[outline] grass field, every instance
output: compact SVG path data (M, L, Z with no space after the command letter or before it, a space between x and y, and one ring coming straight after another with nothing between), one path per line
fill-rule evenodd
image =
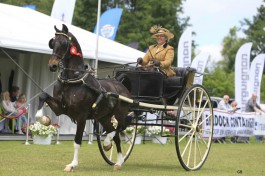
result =
M0 141L0 176L54 176L89 176L87 175L104 176L112 175L119 176L151 176L192 175L198 175L202 176L207 175L221 176L236 175L244 175L251 176L255 175L260 176L265 175L265 143L258 143L253 141L253 138L250 144L244 144L240 143L236 144L219 144L213 143L208 159L202 168L197 171L188 172L183 169L179 163L174 144L169 144L163 145L147 143L139 145L135 145L134 149L129 159L123 166L121 171L116 172L112 171L113 168L106 163L101 156L95 140L92 145L88 145L86 141L84 141L79 154L79 165L72 173L65 173L63 170L66 164L68 164L72 161L73 153L73 142L69 141L61 141L61 145L56 145L54 144L46 146L40 145L25 145L20 141Z

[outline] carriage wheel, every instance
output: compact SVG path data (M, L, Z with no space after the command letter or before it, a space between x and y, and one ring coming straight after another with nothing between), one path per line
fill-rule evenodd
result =
M188 171L192 170L196 170L200 169L206 160L210 150L212 140L213 130L213 111L212 106L209 95L203 86L199 85L193 85L191 88L187 89L178 104L179 106L177 113L177 118L175 134L176 134L175 141L178 158L183 168Z
M115 142L113 140L111 141L112 145L111 149L109 151L105 151L103 148L103 146L104 140L107 134L99 123L98 122L96 126L97 138L98 146L101 154L104 159L108 164L113 165L116 163L117 159L117 151ZM122 154L125 162L128 159L133 149L136 136L137 125L129 125L124 131L120 132L121 146ZM131 131L131 134L126 133L125 131Z

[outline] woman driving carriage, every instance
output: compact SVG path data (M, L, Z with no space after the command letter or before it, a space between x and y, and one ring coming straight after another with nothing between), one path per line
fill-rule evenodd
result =
M143 58L139 58L137 59L137 63L143 66L149 65L153 65L161 68L164 73L169 77L175 76L177 74L172 70L171 65L172 64L174 57L174 48L168 44L169 39L172 39L175 35L169 31L161 26L157 25L156 25L152 27L151 27L150 31L152 35L151 38L157 39L156 40L157 44L156 44L149 46L148 50Z

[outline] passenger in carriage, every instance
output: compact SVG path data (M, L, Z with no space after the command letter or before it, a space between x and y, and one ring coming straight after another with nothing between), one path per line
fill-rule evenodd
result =
M151 38L157 39L156 40L156 44L149 46L148 50L143 58L139 58L137 59L137 63L143 66L149 65L153 65L161 68L164 73L169 77L175 76L176 74L171 67L174 57L174 48L168 44L169 39L172 39L175 35L165 28L162 28L162 26L156 25L152 27L151 27L150 31L152 35Z

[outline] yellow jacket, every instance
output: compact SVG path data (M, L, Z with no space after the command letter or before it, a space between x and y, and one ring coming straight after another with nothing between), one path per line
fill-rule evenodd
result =
M160 67L162 70L168 77L174 76L177 74L171 69L171 65L173 61L174 57L174 48L171 46L167 44L162 45L164 46L160 46L158 49L157 45L151 45L143 58L143 60L141 64L141 65L145 66L143 65L153 64L153 59L155 59L160 62ZM151 55L150 53L151 51Z

